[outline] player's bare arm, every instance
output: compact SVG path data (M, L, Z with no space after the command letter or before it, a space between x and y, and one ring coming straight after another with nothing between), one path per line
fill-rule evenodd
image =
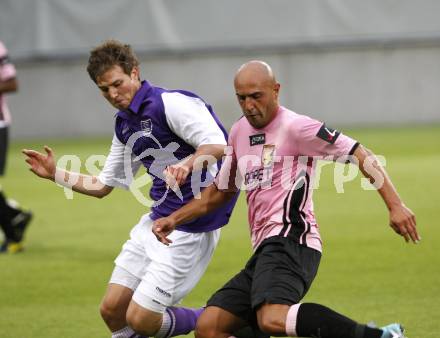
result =
M154 222L152 231L156 236L159 241L168 246L172 242L167 236L175 229L177 225L187 222L195 218L200 217L221 206L235 196L236 192L234 191L231 192L222 190L218 190L216 184L212 184L201 192L200 198L195 198L181 208L177 210L167 217L157 219Z
M37 151L25 149L22 152L27 156L26 161L30 167L29 169L36 175L42 178L50 180L64 185L63 182L77 182L70 187L74 191L87 195L99 198L101 198L109 194L114 188L101 183L96 176L87 175L63 170L56 167L54 154L51 148L47 146L44 146L46 155ZM71 176L76 176L75 180L71 180Z
M407 207L405 205L399 196L387 173L377 160L367 164L373 167L366 170L367 162L367 158L371 159L374 154L368 149L360 145L355 151L353 155L357 158L361 172L376 188L383 199L390 213L390 225L394 230L398 234L405 238L406 242L412 241L416 243L421 239L417 231L416 224L416 219L414 213ZM382 180L377 180L378 176Z

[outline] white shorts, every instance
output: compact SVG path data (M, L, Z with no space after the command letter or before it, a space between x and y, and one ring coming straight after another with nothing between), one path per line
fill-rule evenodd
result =
M210 261L220 236L220 229L203 233L188 233L180 231L173 231L169 237L173 242L168 247L158 241L152 231L153 222L147 213L130 232L130 239L124 244L121 252L115 260L116 267L109 282L125 286L134 291L133 300L144 308L157 312L164 312L166 307L179 303L195 286L205 271Z

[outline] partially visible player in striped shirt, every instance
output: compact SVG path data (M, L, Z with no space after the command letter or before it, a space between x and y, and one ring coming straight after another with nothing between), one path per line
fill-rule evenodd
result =
M346 162L351 156L364 175L374 183L390 212L390 226L406 240L416 242L420 239L417 232L414 214L402 202L385 171L376 160L370 169L367 158L373 154L353 139L309 117L297 114L278 105L279 86L268 64L260 61L252 61L239 68L234 83L237 97L244 115L232 128L228 143L230 147L224 164L214 184L204 190L200 199L194 200L169 216L155 221L153 232L163 244L170 244L168 236L176 225L203 214L228 201L240 187L246 190L249 211L248 215L254 252L245 268L212 296L198 322L197 337L230 337L232 331L249 324L272 336L289 336L335 338L395 338L404 337L400 324L391 324L380 329L360 324L322 305L311 303L300 303L310 286L317 272L321 254L321 241L313 211L311 183L317 158L325 158Z

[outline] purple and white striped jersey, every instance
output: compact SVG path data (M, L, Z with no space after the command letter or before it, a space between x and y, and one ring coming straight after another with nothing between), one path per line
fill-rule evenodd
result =
M221 144L226 145L227 133L210 106L199 97L191 92L178 90L167 90L153 85L143 80L141 87L135 95L127 111L120 111L116 114L115 133L109 155L102 171L99 176L99 180L108 186L128 188L134 175L142 164L153 180L150 192L150 197L155 203L151 209L150 217L154 220L168 215L190 201L199 192L213 182L221 163L215 164L206 170L192 172L178 192L169 189L164 181L163 172L168 165L174 164L194 153L199 146L206 144ZM231 202L216 210L204 216L177 227L181 231L198 233L214 230L228 223L236 198ZM135 157L139 157L140 161L135 161Z

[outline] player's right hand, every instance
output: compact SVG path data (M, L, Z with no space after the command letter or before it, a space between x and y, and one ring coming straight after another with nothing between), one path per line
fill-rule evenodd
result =
M166 185L174 191L185 182L190 172L190 171L189 167L185 165L185 161L180 162L174 165L167 166L163 173L163 174L165 178Z
M56 167L53 150L47 146L44 146L45 152L46 150L47 156L37 151L33 150L23 149L22 151L27 157L25 160L30 167L29 169L35 174L40 177L52 180L56 179L55 178Z
M152 231L160 242L168 246L173 242L168 237L173 230L175 229L176 225L176 223L172 217L163 217L165 218L160 218L154 221L153 224Z

